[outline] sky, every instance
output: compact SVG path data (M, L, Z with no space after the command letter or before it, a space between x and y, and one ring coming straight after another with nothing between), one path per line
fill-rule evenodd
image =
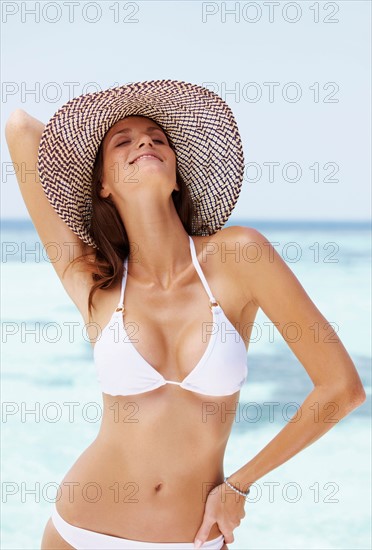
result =
M243 143L245 162L245 173L240 196L230 219L281 220L368 220L371 213L371 27L371 3L367 1L307 2L249 2L151 1L131 2L111 1L83 2L68 0L59 3L51 1L26 2L6 1L1 2L2 38L1 161L2 167L1 218L29 218L14 176L4 134L6 120L14 109L21 108L45 123L68 100L81 94L131 82L158 79L182 80L205 86L216 92L229 104L236 118Z

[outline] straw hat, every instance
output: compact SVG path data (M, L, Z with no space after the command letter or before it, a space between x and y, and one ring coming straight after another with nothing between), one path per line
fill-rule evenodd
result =
M140 115L151 118L163 128L175 149L179 171L189 190L196 214L192 226L194 235L211 235L224 225L236 204L243 182L244 160L242 143L234 116L229 106L218 95L204 87L183 81L169 80L155 80L133 83L98 92L82 95L71 100L60 108L47 124L41 138L38 156L38 168L41 184L50 203L74 233L87 244L97 247L89 232L92 213L91 186L94 163L100 143L111 126L128 115Z

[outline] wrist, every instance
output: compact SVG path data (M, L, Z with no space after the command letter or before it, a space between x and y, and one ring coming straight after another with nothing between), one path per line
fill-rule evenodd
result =
M241 477L235 474L233 474L229 476L226 476L226 481L241 492L248 493L253 482L244 481Z
M250 491L250 489L249 488L242 490L240 489L240 485L235 485L230 482L229 476L225 476L224 479L224 484L226 485L226 489L229 488L229 490L234 492L245 498L247 497Z

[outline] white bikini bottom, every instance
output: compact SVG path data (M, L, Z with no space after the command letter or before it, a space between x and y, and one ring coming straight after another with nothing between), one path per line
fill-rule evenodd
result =
M52 514L52 520L56 529L64 540L77 550L170 550L177 549L190 550L194 549L194 542L170 542L158 543L132 540L99 533L77 527L65 521L58 512L54 503ZM222 534L219 537L205 542L200 548L211 550L220 550L224 544L224 538Z

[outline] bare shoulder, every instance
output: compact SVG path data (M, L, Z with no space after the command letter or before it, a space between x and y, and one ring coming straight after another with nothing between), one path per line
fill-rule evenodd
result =
M295 297L301 294L302 298L306 294L300 283L290 268L278 253L268 238L261 232L253 227L245 226L231 226L220 232L221 248L229 246L235 246L236 267L235 272L236 280L242 287L247 297L267 313L271 312L275 296L278 301L277 307L280 307L280 297L284 288Z
M237 243L242 246L258 244L262 244L265 242L269 242L265 236L261 232L254 228L249 226L233 225L222 229L216 233L221 242L233 243Z
M246 273L246 269L242 268L262 257L262 252L270 248L271 244L265 236L256 229L252 227L235 225L236 226L229 226L218 231L207 240L203 245L207 249L212 249L211 244L215 246L214 251L219 253L221 263L230 263L230 268L234 267L235 275L239 272Z
M213 281L216 273L218 273L220 278L224 280L224 290L235 296L239 303L250 304L253 300L253 294L250 282L252 271L248 263L260 256L259 249L267 249L269 243L264 235L255 229L250 227L236 225L225 227L209 236L200 236L194 238L198 256L206 275Z
M195 238L201 239L201 246L211 248L212 244L220 245L222 248L235 245L237 251L243 247L252 244L262 244L268 241L265 236L256 229L248 226L234 225L232 226L224 227L213 234L209 236L197 237Z
M214 246L238 245L244 245L248 242L254 242L258 240L264 240L266 239L263 234L251 227L234 225L236 226L231 226L225 227L208 236L193 236L197 249L199 246L201 250L208 250L212 251Z

